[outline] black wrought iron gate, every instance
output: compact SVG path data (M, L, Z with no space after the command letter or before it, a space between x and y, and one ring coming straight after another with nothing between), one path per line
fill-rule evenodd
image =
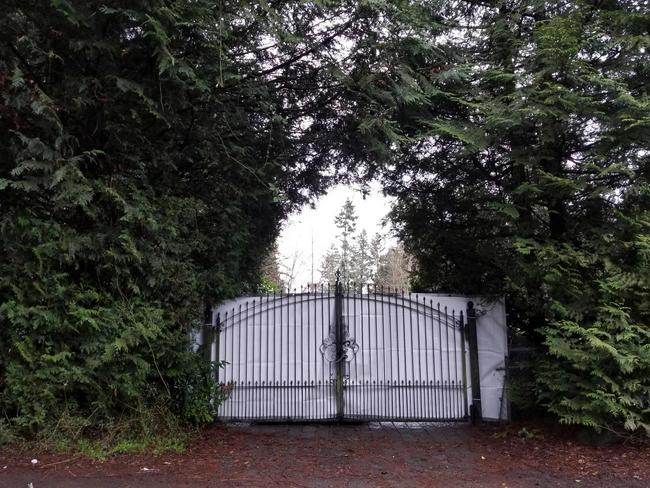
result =
M243 299L215 310L213 315L212 358L223 365L216 374L226 396L217 413L222 420L360 420L453 421L469 419L467 376L477 357L468 362L468 333L464 312L444 309L430 296L407 294L374 288L346 286L338 282L332 288L312 288L297 293L275 294ZM472 400L480 411L480 398ZM470 301L470 325L474 324Z

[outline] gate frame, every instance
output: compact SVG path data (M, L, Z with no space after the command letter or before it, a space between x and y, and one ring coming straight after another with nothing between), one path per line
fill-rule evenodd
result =
M464 410L473 425L482 419L478 343L477 336L477 314L472 301L467 301L467 322L465 323L462 310L459 316L459 326L461 341L462 380L467 390L467 360L465 346L466 340L469 348L471 390L472 394L472 404L468 406L468 391L463 396ZM343 317L343 286L340 280L340 271L336 271L335 288L335 319L336 355L336 391L337 419L340 423L345 421L344 387L345 365L344 339L345 335Z
M460 350L461 355L462 377L464 389L463 400L465 416L464 421L470 420L473 424L482 420L481 396L478 343L477 336L477 312L472 301L468 301L466 311L466 322L462 309L459 315L458 328L462 346ZM336 370L335 387L335 393L336 417L331 420L342 422L355 419L346 417L344 395L345 391L346 337L345 323L343 319L343 302L345 295L339 272L337 270L334 291L334 326ZM202 329L200 341L205 347L204 352L208 359L213 359L216 366L213 372L215 381L219 384L220 374L220 339L222 328L220 312L215 313L215 308L208 308ZM471 398L471 405L468 399L468 366L470 375ZM466 343L469 348L469 357L467 357L465 347Z

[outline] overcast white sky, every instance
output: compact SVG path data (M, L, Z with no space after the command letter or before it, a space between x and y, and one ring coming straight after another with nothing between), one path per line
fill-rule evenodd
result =
M334 220L348 197L353 201L358 216L357 225L357 233L365 228L370 237L377 232L390 235L390 226L382 227L382 221L391 208L391 200L381 194L379 185L371 185L371 193L364 199L362 193L354 187L340 185L331 188L329 192L318 200L314 209L306 205L298 214L293 214L285 224L278 241L278 246L282 261L281 265L290 267L295 258L297 274L294 286L306 285L311 282L312 260L312 236L313 238L313 257L314 281L318 283L320 275L319 270L322 258L331 245L336 242L338 233ZM396 241L387 235L387 245Z

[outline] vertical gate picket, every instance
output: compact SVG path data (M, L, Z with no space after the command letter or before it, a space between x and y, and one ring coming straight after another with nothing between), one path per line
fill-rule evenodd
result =
M417 397L417 418L423 417L424 407L423 403L422 374L422 361L421 356L422 356L420 336L420 316L418 307L419 307L419 298L416 294L416 307L415 311L416 315L417 341L418 367L418 372L417 379L415 382ZM413 310L410 314L411 318L411 327L412 325L412 320Z
M219 384L220 374L220 352L221 326L220 313L217 313L215 322L214 333L215 337L214 344L214 370L215 380L216 384Z
M426 418L430 417L429 412L431 407L429 395L430 391L429 378L429 352L427 336L426 315L423 319L424 331L425 370L425 377L423 385L423 397L425 408L424 410ZM426 307L426 299L424 296L422 300ZM418 309L419 307L419 299L418 301ZM425 310L427 308L422 308Z

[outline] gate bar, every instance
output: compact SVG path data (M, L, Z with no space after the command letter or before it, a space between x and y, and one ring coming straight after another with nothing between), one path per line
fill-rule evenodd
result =
M340 281L340 271L336 271L335 296L335 329L336 351L336 395L337 417L338 421L343 421L344 417L343 385L345 364L343 344L344 337L343 324L343 301L342 284Z
M467 305L467 316L468 334L470 358L472 397L472 404L470 408L470 414L472 423L482 420L481 394L480 385L479 357L478 352L476 317L476 311L473 302L469 301Z
M221 326L220 313L216 313L216 322L214 328L214 347L215 351L214 356L214 372L216 383L219 384L220 358L220 344Z

